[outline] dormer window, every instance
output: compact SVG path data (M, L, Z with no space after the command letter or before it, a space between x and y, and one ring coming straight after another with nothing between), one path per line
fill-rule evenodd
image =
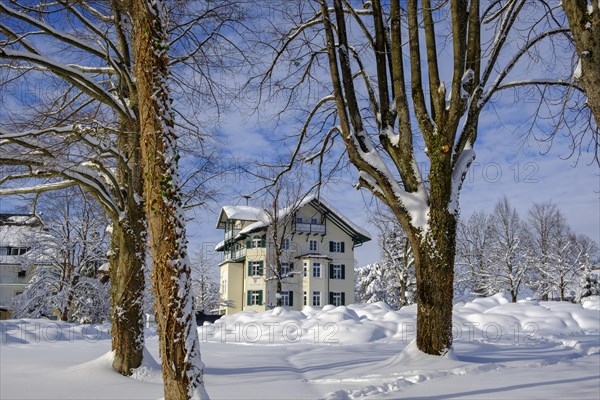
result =
M298 223L303 223L303 219L302 217L298 217L298 215L295 219L295 222Z

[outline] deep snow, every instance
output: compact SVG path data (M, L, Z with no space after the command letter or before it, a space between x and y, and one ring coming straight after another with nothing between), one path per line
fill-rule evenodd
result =
M600 399L600 305L597 295L580 305L568 303L528 301L512 304L500 295L454 305L455 348L442 358L424 355L414 346L415 306L392 312L385 304L359 304L342 307L306 308L301 312L277 309L261 313L245 312L223 318L214 325L207 325L199 329L207 392L215 399L228 398L272 399L291 398L427 398ZM39 320L0 321L0 399L7 399L155 399L163 397L157 352L157 340L153 329L147 329L148 357L131 379L112 372L111 362L109 326L87 326Z

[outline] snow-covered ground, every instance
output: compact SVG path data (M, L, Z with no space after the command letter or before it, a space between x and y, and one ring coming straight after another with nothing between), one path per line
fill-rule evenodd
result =
M447 399L452 398L560 399L571 398L597 400L600 396L600 297L591 298L582 305L554 302L522 302L512 305L501 294L492 297L456 304L454 308L455 348L442 358L429 356L417 351L414 341L416 307L412 306L393 312L384 304L360 304L343 307L326 306L323 310L310 308L297 312L278 309L258 314L246 312L223 318L215 324L200 328L207 391L213 399L247 399L320 398L341 399L363 397L376 399L407 398ZM129 379L112 372L109 326L90 326L51 322L44 320L12 320L1 322L0 367L0 399L157 399L163 396L159 367L153 359L158 359L156 335L151 328L147 330L148 355L143 366Z

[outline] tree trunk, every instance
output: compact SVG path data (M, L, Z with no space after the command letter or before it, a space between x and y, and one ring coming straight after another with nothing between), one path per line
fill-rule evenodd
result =
M66 302L60 316L60 321L68 321L71 314L71 309L74 298L74 290L77 285L79 281L79 276L77 275L76 277L68 281L69 287L69 293L67 296Z
M588 12L588 4L589 0L570 0L561 2L568 19L570 28L574 39L576 50L581 60L581 74L580 83L586 92L588 99L587 104L590 108L594 116L597 123L600 123L600 22L600 4L589 5L589 7L595 7L592 13Z
M132 12L135 71L140 124L142 164L144 183L144 196L153 267L153 289L155 296L155 308L158 331L165 399L185 399L207 397L203 384L203 366L200 356L196 324L192 314L192 303L190 269L187 253L187 243L182 205L182 194L178 179L176 136L174 130L174 116L170 106L170 99L167 84L168 75L167 34L167 10L161 1L133 0Z
M425 238L412 245L415 257L415 262L417 285L417 345L420 350L428 354L437 355L442 355L452 348L452 323L455 241L456 218L445 209L436 212L432 207L429 231L425 234Z
M113 221L113 228L111 248L112 252L110 269L111 293L112 349L114 353L113 369L124 375L131 375L131 370L140 366L142 361L144 341L143 322L143 303L145 246L142 209L138 206L129 216L129 220L121 221Z

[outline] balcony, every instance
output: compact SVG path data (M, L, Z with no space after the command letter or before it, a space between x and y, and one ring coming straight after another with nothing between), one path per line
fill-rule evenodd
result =
M225 233L225 241L235 238L239 233L241 231L238 229L234 230L227 230Z
M301 233L318 234L325 235L326 233L326 228L324 224L299 223L295 223L295 232L297 233Z
M242 258L246 257L246 248L238 248L240 249L230 250L226 252L225 253L225 261L236 261Z

